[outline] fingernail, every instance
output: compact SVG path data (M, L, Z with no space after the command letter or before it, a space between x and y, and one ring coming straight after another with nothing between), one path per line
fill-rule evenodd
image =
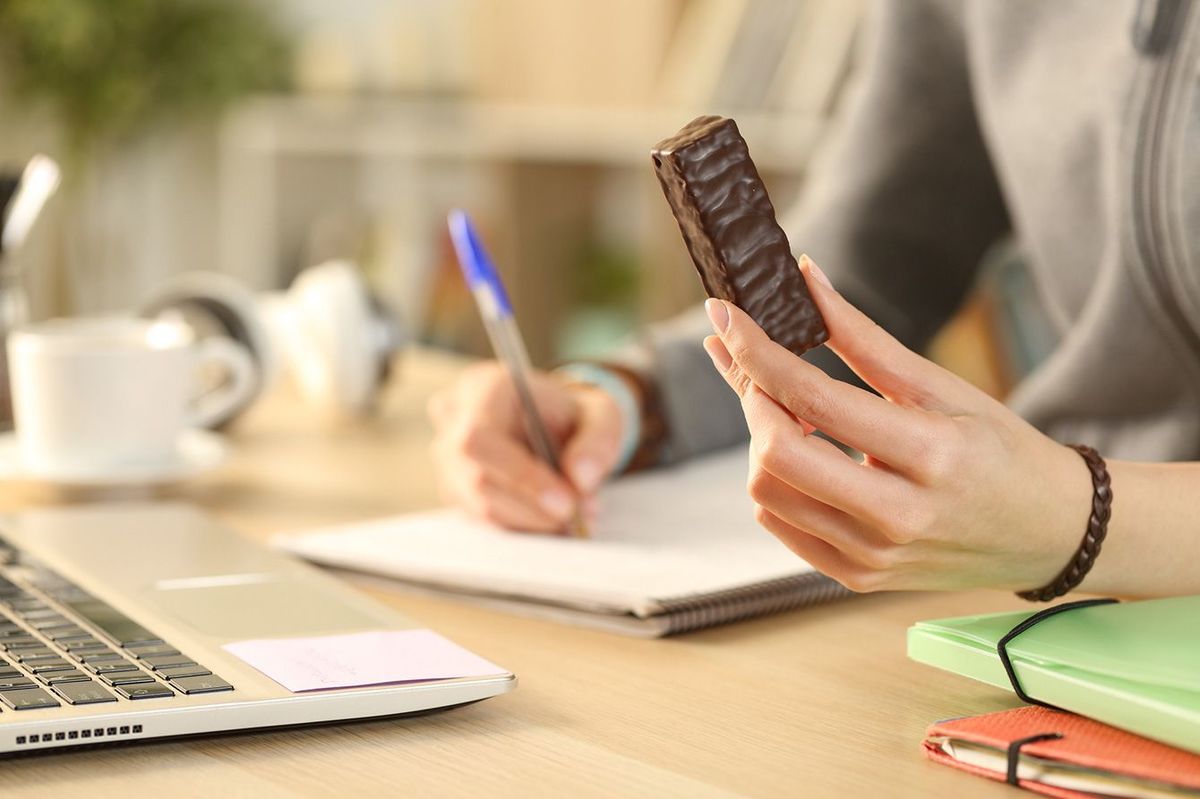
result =
M729 324L729 314L727 309L722 301L711 298L705 301L705 308L716 333L724 333Z
M807 270L819 283L832 290L833 288L831 281L814 261L805 254L801 254L801 264L807 266Z
M732 364L732 359L727 349L719 337L713 336L705 337L703 344L705 349L717 370L722 373L728 370Z
M566 519L573 513L573 504L571 498L564 493L556 490L552 490L541 493L540 502L544 510L553 517L557 519Z
M573 464L572 473L573 479L577 487L585 492L592 492L598 487L602 480L603 474L599 465L594 459L584 457L578 460Z

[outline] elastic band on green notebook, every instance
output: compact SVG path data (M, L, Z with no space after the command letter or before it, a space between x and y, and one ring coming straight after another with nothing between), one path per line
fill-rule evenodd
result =
M1064 710L1059 707L1031 697L1022 689L1007 651L1007 644L1021 634L1045 620L1066 611L1092 606L1118 603L1116 598L1099 598L1065 603L1036 612L1016 625L997 642L997 652L1014 692L1024 702L1055 710Z

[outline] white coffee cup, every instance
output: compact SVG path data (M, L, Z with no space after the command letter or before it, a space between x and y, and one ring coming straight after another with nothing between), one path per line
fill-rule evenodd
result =
M232 341L219 338L196 341L189 326L179 321L122 317L101 317L54 320L20 327L9 335L7 344L17 443L22 463L32 473L66 470L90 470L174 462L182 433L218 419L253 392L256 377L250 355ZM219 388L204 394L201 377L205 369L222 370L227 377Z

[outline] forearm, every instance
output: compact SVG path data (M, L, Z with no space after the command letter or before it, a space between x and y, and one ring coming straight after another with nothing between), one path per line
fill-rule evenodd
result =
M701 308L694 308L668 320L652 325L644 331L635 344L624 348L603 359L605 363L621 366L652 384L662 418L658 424L664 435L658 464L684 460L745 441L747 437L745 422L736 399L732 398L720 377L713 372L701 344L709 326Z
M652 384L650 388L656 399L654 406L664 417L660 420L651 420L646 431L663 436L662 449L653 464L680 461L745 442L748 436L740 406L720 375L713 370L701 342L711 329L701 306L649 327L636 345L618 351L603 360L604 364L620 366ZM822 347L805 353L805 359L836 379L862 387L866 385L830 349ZM642 459L637 465L644 467L652 464Z
M1112 514L1102 552L1080 590L1091 593L1120 596L1162 596L1200 593L1200 463L1149 463L1110 461L1108 465L1113 487Z

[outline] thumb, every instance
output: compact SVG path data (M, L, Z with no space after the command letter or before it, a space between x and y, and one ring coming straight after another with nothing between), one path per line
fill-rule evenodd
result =
M829 334L827 345L865 382L886 398L929 408L950 404L961 389L960 381L950 373L905 346L849 302L837 291L822 270L806 255L801 255L799 262L809 290L825 321Z
M593 387L577 389L578 415L575 427L562 452L563 467L568 478L582 494L593 494L616 465L621 450L623 421L620 410L615 400L601 389Z

